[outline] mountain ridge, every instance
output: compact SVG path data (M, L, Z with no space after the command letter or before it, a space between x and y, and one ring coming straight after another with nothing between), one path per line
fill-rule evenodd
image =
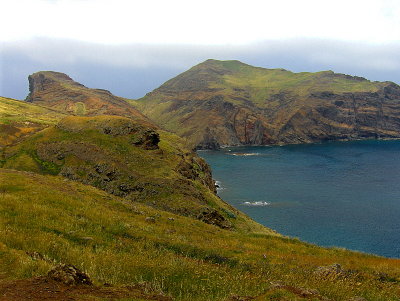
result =
M150 118L157 121L159 125L188 139L192 146L198 148L217 148L224 145L266 145L322 142L320 141L383 138L400 138L400 121L397 115L400 110L400 87L393 82L373 82L361 77L339 74L330 71L294 73L283 69L268 69L252 66L236 61L226 61L208 60L191 68L165 83L142 98L132 102L137 108Z

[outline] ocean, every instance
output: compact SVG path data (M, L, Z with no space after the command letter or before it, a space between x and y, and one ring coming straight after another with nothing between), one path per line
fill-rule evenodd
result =
M283 234L323 246L335 246L390 257L400 258L400 141L355 141L300 145L247 147L232 147L217 151L198 151L199 155L211 165L214 178L219 186L218 193L220 197L258 222Z

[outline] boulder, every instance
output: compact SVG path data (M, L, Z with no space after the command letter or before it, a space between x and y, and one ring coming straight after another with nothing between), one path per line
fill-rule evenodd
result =
M208 208L205 208L198 216L197 218L202 221L208 224L216 225L217 226L224 229L229 229L232 227L231 223L222 216L217 210Z
M66 285L72 286L73 285L78 285L82 284L87 285L92 285L92 282L88 275L77 268L75 266L67 264L59 264L49 271L47 276L51 279L56 281L61 282Z
M321 266L317 268L314 272L315 275L317 276L325 279L330 278L336 278L344 275L345 274L345 270L342 268L340 264L336 263L328 266Z

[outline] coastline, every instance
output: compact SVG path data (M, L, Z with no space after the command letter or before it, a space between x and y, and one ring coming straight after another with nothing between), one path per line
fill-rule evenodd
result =
M252 144L246 145L242 144L224 145L220 145L219 148L194 148L195 151L215 151L233 148L259 147L279 147L286 146L309 145L317 145L321 144L340 143L352 142L365 141L396 141L400 140L400 138L368 138L366 139L361 138L357 139L343 139L331 140L311 142L288 143L272 144Z

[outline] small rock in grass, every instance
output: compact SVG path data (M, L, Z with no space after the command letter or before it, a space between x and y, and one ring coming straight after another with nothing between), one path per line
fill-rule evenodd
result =
M235 295L231 296L228 300L229 301L248 301L253 300L256 298L249 296L242 296Z
M156 221L157 220L153 217L146 217L145 220L146 222L151 223L155 223Z
M353 297L349 299L347 300L349 301L366 301L368 300L362 297L356 296L357 297Z
M56 281L61 282L67 285L77 285L79 284L92 285L92 282L88 275L77 268L75 266L67 264L60 264L55 267L49 271L48 276L51 279Z
M331 265L327 266L321 266L317 268L314 272L315 275L322 278L335 278L344 275L345 273L344 269L340 266L342 265L336 263L336 264Z

